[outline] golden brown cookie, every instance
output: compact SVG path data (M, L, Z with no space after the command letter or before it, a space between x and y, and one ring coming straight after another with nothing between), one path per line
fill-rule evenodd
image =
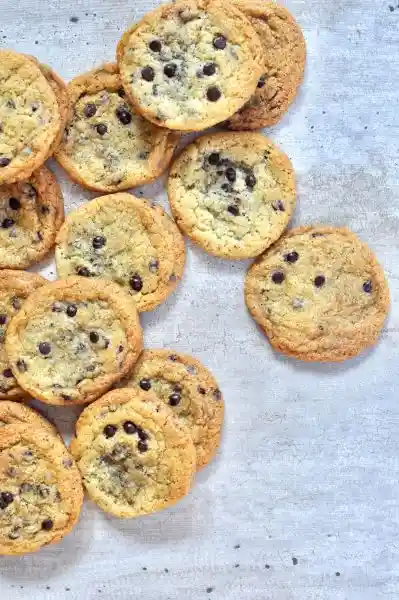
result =
M58 161L75 181L90 189L106 192L114 192L152 182L167 168L180 137L179 135L151 124L136 113L127 101L116 65L107 63L101 67L73 79L67 87L73 111L70 116L62 143L56 155Z
M83 500L83 490L79 472L73 459L58 437L40 428L24 424L15 424L0 427L0 555L17 555L36 551L46 545L57 542L69 533L78 520Z
M49 404L67 405L91 402L110 388L112 384L131 370L141 350L142 344L142 333L134 301L113 282L87 280L78 276L67 280L50 283L33 293L9 324L6 336L6 351L13 372L20 386L33 396Z
M2 400L0 403L0 429L9 425L21 424L41 430L49 434L61 437L55 426L39 413L35 410L23 404L6 400Z
M56 95L36 62L22 54L18 54L9 50L0 50L0 185L26 179L38 168L44 163L62 127L62 123Z
M62 193L53 173L43 166L32 174L27 180L12 184L7 184L0 186L0 268L24 269L42 260L48 253L54 245L57 232L63 222L64 214L64 207Z
M212 459L219 445L223 420L224 406L222 395L218 385L212 374L196 359L190 356L170 350L144 350L129 377L120 382L121 387L130 387L155 393L157 397L170 407L189 431L195 445L197 469L202 468Z
M118 389L110 392L86 408L76 423L76 437L71 444L71 451L80 470L85 488L93 501L105 511L118 517L131 518L161 510L176 502L189 492L195 470L195 450L191 438L186 430L168 407L149 393L131 389Z
M254 93L259 78L264 71L262 50L259 38L243 13L224 0L186 0L164 5L145 15L141 21L124 34L118 45L117 58L123 85L135 108L147 119L166 128L188 131L202 130L226 119L239 109Z
M271 1L247 0L232 0L233 4L245 14L258 34L263 48L265 65L264 72L259 79L256 91L246 104L234 115L228 120L227 124L231 129L238 130L258 129L276 124L286 112L295 98L303 78L306 60L306 47L304 37L300 27L287 9Z
M111 280L123 287L126 292L132 296L139 311L151 310L164 301L177 285L183 273L185 258L185 247L183 238L175 224L160 206L152 205L147 201L133 196L127 193L119 193L98 198L82 206L68 215L57 237L56 259L58 276L63 279L73 275L89 277L93 280L98 278Z
M171 208L177 224L183 232L209 253L223 258L242 259L257 256L279 238L288 224L294 210L296 198L294 172L289 158L269 140L259 133L229 133L223 132L200 137L184 149L171 168L168 181L168 194Z
M342 361L358 354L366 348L376 343L389 308L389 290L384 274L371 250L347 229L322 226L308 226L291 230L254 263L248 272L245 285L245 296L248 307L253 317L263 329L273 347L290 356L307 361Z

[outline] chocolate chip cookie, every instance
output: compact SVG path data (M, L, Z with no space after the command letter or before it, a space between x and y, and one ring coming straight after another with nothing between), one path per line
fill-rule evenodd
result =
M286 112L295 98L303 78L306 60L306 46L302 31L293 17L286 8L280 6L274 2L254 0L233 0L232 3L246 15L259 36L263 47L265 67L264 71L259 79L256 92L242 108L228 120L227 124L231 129L238 130L258 129L276 124Z
M294 228L257 260L248 272L245 287L245 296L249 311L267 335L272 346L289 356L308 361L342 361L358 354L366 348L376 343L389 308L389 289L382 270L370 249L364 244L348 229L319 226Z
M7 329L10 319L17 313L28 296L35 290L49 282L39 275L27 272L8 270L0 270L0 400L21 398L27 395L25 391L20 388L12 372L5 350L5 338ZM0 401L0 408L4 403Z
M54 425L53 425L37 411L23 404L6 400L0 401L0 429L6 426L18 424L19 425L24 424L43 431L48 434L60 437L58 432Z
M133 298L139 311L151 310L167 298L179 282L184 269L185 247L182 236L174 223L159 206L153 206L148 202L125 192L98 198L69 214L57 237L56 259L58 276L63 279L76 274L84 277L108 279L122 286Z
M0 50L0 184L11 183L28 178L36 169L42 165L48 156L62 126L60 113L56 95L36 62L24 55L7 50Z
M179 227L206 251L220 257L232 259L243 259L258 255L278 239L288 224L295 207L296 192L294 172L289 158L269 140L257 133L218 133L201 137L184 149L171 168L168 183L168 194L173 214Z
M131 518L161 510L181 499L189 491L195 470L195 450L191 437L169 408L149 393L131 389L119 389L110 392L86 408L76 423L76 435L71 444L71 451L80 470L85 488L93 501L105 511L118 517Z
M142 344L142 334L134 301L113 282L90 281L80 277L74 277L64 281L53 282L34 292L25 302L22 308L10 322L6 336L6 351L13 372L20 386L27 392L48 404L66 405L87 403L97 398L106 391L120 378L130 372L141 350Z
M44 546L58 541L69 533L78 520L83 500L83 490L79 472L73 459L58 437L40 428L24 424L14 424L0 427L0 555L17 555L36 551Z
M168 166L180 136L167 130L157 127L137 114L127 100L116 65L106 64L100 68L75 78L67 85L73 111L67 125L62 144L55 156L73 179L85 187L95 190L107 192L122 190L151 182L159 176Z
M262 48L259 38L244 14L224 0L185 0L177 3L167 4L144 16L142 20L125 33L118 45L117 56L122 82L127 94L138 111L147 119L170 129L185 130L201 130L225 120L239 109L254 93L260 76L264 72Z
M121 387L130 387L153 393L172 409L189 431L195 445L198 469L202 468L211 460L219 446L224 409L224 405L221 392L212 374L196 359L190 356L172 351L164 350L145 350L141 355L130 377L121 382Z
M54 175L45 167L41 167L26 180L15 183L0 186L0 268L24 269L42 260L48 253L54 245L57 232L60 227L64 217L64 207L62 193Z

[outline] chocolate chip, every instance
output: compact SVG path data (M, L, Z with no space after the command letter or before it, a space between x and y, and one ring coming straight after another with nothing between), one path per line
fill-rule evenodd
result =
M164 68L164 74L169 78L171 78L175 76L177 69L177 65L174 63L168 63Z
M103 236L95 236L92 241L92 244L93 248L98 249L102 247L106 244L106 238Z
M228 167L225 172L225 175L228 181L232 183L235 182L236 178L236 172L234 168L232 167Z
M169 361L170 360L174 362L176 362L178 360L178 356L175 354L171 354L173 355L169 355L168 359L169 357Z
M252 173L251 173L247 175L245 181L247 187L251 189L255 187L257 181L255 175Z
M132 116L130 112L124 107L118 107L115 112L116 115L118 119L123 125L127 125L131 123L132 119Z
M6 102L6 106L9 108L15 109L16 107L15 102L11 99Z
M38 346L39 351L42 355L46 355L50 354L51 350L51 346L50 343L46 342L40 342Z
M216 72L216 64L214 63L208 63L204 65L203 70L204 75L209 76L211 76L215 74Z
M54 524L52 520L50 519L44 519L42 523L42 529L46 531L50 531L53 527Z
M202 386L198 386L197 391L198 389L198 391L201 395L205 395L206 393L205 387L204 389Z
M123 423L123 428L126 433L130 435L136 433L137 429L136 425L132 422L131 421L127 421Z
M16 362L16 366L18 370L18 371L22 373L27 371L27 366L26 362L22 359L20 359Z
M17 296L13 296L11 300L12 307L16 310L19 310L21 307L21 301L19 297Z
M97 332L92 331L89 335L89 338L92 343L97 343L99 340L99 336Z
M138 450L143 453L144 452L148 451L148 445L145 441L139 440L138 445Z
M114 436L117 430L117 428L115 425L109 424L104 427L103 432L106 438L110 438Z
M38 241L42 241L43 240L43 236L41 232L39 230L37 233L37 239Z
M2 325L6 324L7 320L7 316L3 314L1 314L0 317L0 325Z
M237 206L233 205L229 205L227 208L227 211L234 216L238 216L240 214L239 212L239 208Z
M139 427L137 427L137 431L139 438L141 441L145 441L149 439L149 437L147 433L142 429Z
M13 377L13 373L11 369L9 368L8 368L3 371L3 375L5 378L9 378Z
M211 153L208 157L208 161L211 165L215 166L219 165L220 160L220 156L219 153Z
M230 184L224 183L221 187L222 190L228 193L231 193L233 189L231 185Z
M12 196L9 200L9 205L12 210L16 210L20 209L21 205L19 200L17 198L13 197Z
M281 284L285 279L285 276L283 272L281 271L275 271L272 275L272 281L277 284Z
M73 304L69 304L66 310L66 314L70 317L74 317L76 315L77 311L77 306Z
M151 67L147 66L142 69L141 74L142 78L146 81L150 82L154 80L155 74L154 69Z
M140 386L142 390L147 391L151 388L151 381L147 378L142 378L139 383Z
M160 41L158 40L152 40L149 44L149 48L154 52L158 53L161 51L162 47L162 45Z
M297 261L299 257L299 254L295 251L293 251L285 255L284 260L289 263L293 263Z
M213 397L216 399L214 400L220 401L222 397L221 391L220 390L216 388L213 392Z
M97 112L97 108L95 104L93 103L89 103L85 105L83 112L85 117L89 118L93 117L96 113Z
M159 267L159 261L156 259L151 259L148 266L149 266L149 270L152 272L157 272Z
M285 211L285 207L282 201L280 200L276 200L278 201L273 202L272 206L275 211L279 211L283 212Z
M169 405L172 406L176 406L180 403L181 399L181 394L177 392L173 392L169 397Z
M122 87L120 88L119 88L117 92L119 97L124 98L126 94L124 89Z
M0 509L4 509L6 508L13 502L14 498L13 494L11 492L5 491L7 492L2 492L0 495Z
M3 156L1 157L0 158L0 167L5 167L9 165L11 161L11 159L7 157Z
M258 88L263 88L265 84L266 75L262 75L259 79L257 85Z
M219 35L213 39L213 45L215 49L221 50L225 49L227 41L225 37L221 35Z
M118 348L118 353L121 353L122 352L124 348L123 349L123 345L119 345Z
M211 87L207 89L207 97L209 101L214 102L218 101L219 100L221 96L221 92L218 87L214 86Z
M314 285L318 288L322 287L325 283L326 280L324 276L322 275L318 275L320 276L316 276L314 280Z
M372 293L373 289L372 282L371 280L368 280L364 282L362 287L363 287L364 292L369 294Z
M96 129L99 135L103 136L106 132L107 134L108 129L106 125L102 123L96 125Z
M9 228L13 226L15 222L12 218L6 218L2 221L1 226L3 228Z
M130 287L135 291L139 292L142 288L143 287L143 283L141 278L139 274L136 273L130 278L129 283Z
M90 277L91 275L91 274L87 267L78 267L76 270L76 271L79 276Z

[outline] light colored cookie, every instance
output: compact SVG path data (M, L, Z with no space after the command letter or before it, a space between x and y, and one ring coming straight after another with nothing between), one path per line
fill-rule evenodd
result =
M196 359L190 356L170 350L145 350L141 355L131 375L118 385L152 392L172 409L189 431L195 445L197 469L202 468L212 459L220 443L221 429L223 421L224 405L221 392L216 381L211 373Z
M26 179L38 168L44 163L60 131L62 124L57 99L51 87L37 64L25 55L6 50L0 50L0 185Z
M24 269L42 260L48 253L54 245L57 232L61 225L64 217L64 207L62 193L53 173L43 166L32 174L27 180L12 184L7 184L0 186L0 268Z
M15 317L10 321L6 336L6 352L14 374L19 384L26 392L48 404L69 405L91 402L110 388L112 384L131 370L141 350L142 344L142 334L135 303L113 282L85 280L79 276L67 280L50 283L31 294Z
M64 135L65 128L70 117L71 111L67 87L65 83L53 69L48 65L39 62L40 69L53 91L56 97L61 121L61 126L57 136L49 149L48 158L54 154L58 148Z
M61 437L55 426L39 413L35 410L23 404L6 400L2 400L0 403L0 429L9 425L26 425L43 431L48 434Z
M56 260L58 277L63 278L75 275L111 280L123 287L133 298L139 311L151 310L164 301L175 288L183 274L185 255L185 246L182 236L174 223L159 206L154 206L145 200L137 198L127 193L119 193L95 199L69 214L57 237Z
M15 555L33 552L46 545L57 542L69 533L78 520L83 500L83 490L79 472L73 459L58 437L32 425L12 424L0 428L0 555Z
M245 285L245 296L247 305L253 317L263 329L273 347L290 356L307 361L342 361L358 354L366 348L376 343L389 308L389 289L382 270L371 250L347 229L322 226L299 227L289 232L253 264L248 272Z
M168 192L171 208L178 226L207 252L223 258L242 259L257 256L279 238L288 224L294 210L296 197L294 172L289 158L269 140L257 133L216 133L201 137L185 148L172 166L168 182Z
M97 69L73 79L67 87L73 109L61 146L56 154L56 158L74 180L90 189L106 192L113 192L152 182L167 168L179 139L179 135L156 126L144 119L136 113L127 101L116 65L106 64Z
M49 282L42 277L34 273L10 270L0 270L0 400L9 399L15 400L26 397L26 392L22 390L15 379L8 360L5 349L5 338L8 325L10 320L18 311L28 296L34 291ZM0 402L0 408L4 403Z
M142 20L125 33L118 45L117 58L123 85L135 108L150 121L168 128L187 131L204 129L225 120L239 109L254 93L259 78L264 71L262 50L259 38L243 13L224 0L186 0L162 6L144 16Z
M110 392L86 408L76 423L76 435L71 444L71 451L80 470L85 488L93 501L105 511L118 517L131 518L161 510L176 502L189 492L195 470L195 450L191 437L169 408L149 393L131 389L119 389Z
M295 98L303 78L306 60L306 47L302 30L287 9L273 2L262 0L232 0L233 4L245 14L258 34L263 48L265 64L264 72L259 80L256 92L240 110L228 120L227 124L231 129L238 130L258 129L276 124L286 112Z

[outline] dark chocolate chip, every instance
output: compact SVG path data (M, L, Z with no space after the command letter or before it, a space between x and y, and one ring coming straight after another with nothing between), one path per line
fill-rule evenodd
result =
M122 88L119 88L117 92L119 97L124 98L126 94L124 88L120 87Z
M21 301L19 297L17 296L13 296L11 300L12 307L16 310L19 310L21 307Z
M197 391L198 389L198 391L201 395L205 395L206 393L205 387L204 389L202 386L198 386Z
M160 41L158 40L152 40L149 44L149 48L154 52L158 53L161 51L162 47L162 45Z
M258 88L263 88L265 84L266 75L262 75L259 79L257 85Z
M373 289L372 281L370 280L368 280L364 282L362 288L363 286L363 291L369 294L372 293Z
M168 359L169 357L169 361L170 360L174 362L178 360L178 356L175 354L171 354L173 355L169 355Z
M90 277L91 275L91 274L87 267L78 267L76 270L76 271L79 276Z
M85 117L89 118L93 117L96 113L97 112L97 108L95 104L93 103L89 103L85 105L83 112Z
M219 100L221 96L221 92L218 87L214 86L211 87L207 89L207 97L209 101L214 102L218 101Z
M13 493L6 491L6 492L2 492L0 495L0 508L3 509L7 508L13 501L14 499Z
M139 274L136 273L130 278L129 283L130 287L135 291L139 292L142 288L143 287L143 283L141 278Z
M46 355L50 354L51 350L51 346L50 343L46 342L40 342L38 346L39 351L42 355Z
M123 349L123 345L119 345L118 348L118 353L121 353L122 352L124 348Z
M115 425L109 424L104 427L103 432L106 438L110 438L114 436L117 430L117 428Z
M143 453L144 452L148 451L148 445L145 441L139 440L138 445L138 450Z
M0 317L0 325L4 325L7 321L7 316L3 314L1 314Z
M278 201L273 202L272 206L275 211L279 211L283 212L285 211L285 207L282 201L280 200L276 200Z
M155 74L154 69L151 67L147 66L142 69L141 74L142 78L146 81L150 82L154 80Z
M123 125L127 125L131 123L132 119L132 116L130 112L124 107L118 107L115 112L116 115L118 119Z
M216 64L214 63L208 63L204 65L203 70L204 75L209 76L211 76L215 74L216 72Z
M225 49L227 42L226 38L224 36L220 35L213 39L213 45L215 49L221 50Z
M222 395L220 390L216 388L213 392L213 396L215 399L216 400L220 401L222 397Z
M315 277L314 281L314 285L318 288L322 287L325 283L326 280L324 276L323 275L319 275Z
M9 368L8 368L3 371L3 375L5 378L9 378L13 377L13 373L11 369Z
M6 106L9 108L15 109L16 107L15 102L11 99L7 101Z
M35 198L37 197L37 193L35 188L31 184L27 183L23 185L23 193L29 197L31 198Z
M147 378L142 378L139 383L140 387L145 391L148 391L151 387L151 381Z
M275 271L272 275L272 281L277 284L281 284L285 279L285 276L283 272L281 271Z
M127 421L123 423L123 428L126 433L130 435L135 433L137 432L137 428L135 424L134 423L130 421Z
M21 205L19 200L17 198L13 197L12 196L9 200L9 205L12 210L16 210L20 209Z
M18 370L18 371L22 373L27 371L27 366L26 362L22 359L20 359L16 362L16 366Z
M299 257L299 255L296 251L292 251L285 255L284 260L289 263L293 263L297 261Z
M105 245L106 243L106 238L103 236L95 236L92 241L93 248L98 249L99 249Z
M139 427L137 427L137 431L139 438L141 441L145 441L149 439L149 437L147 433L142 429Z
M9 228L13 226L15 222L12 218L5 218L2 222L1 224L2 228Z
M249 173L246 177L245 182L247 187L252 189L253 188L255 187L257 181L255 176L253 173Z
M108 130L107 126L105 124L101 123L97 125L96 124L96 129L98 134L102 136L106 134Z
M170 63L164 66L164 73L168 78L172 78L175 76L177 69L177 65L174 63Z
M211 153L208 157L208 161L211 165L215 166L219 165L220 160L220 156L219 153Z
M180 403L181 399L181 394L177 392L173 392L169 397L169 405L172 406L176 406Z
M228 181L232 183L235 182L236 178L236 172L234 168L232 167L228 167L225 172L225 175Z
M9 165L11 161L11 159L7 157L3 156L1 157L0 158L0 167L5 167Z
M77 306L73 304L70 304L67 306L66 313L69 317L73 317L76 315L77 311Z
M42 529L46 531L50 531L53 527L54 524L52 520L48 518L48 519L43 520L42 525Z
M97 332L92 331L89 335L89 338L92 343L97 343L99 340L99 334L98 336Z
M237 206L233 205L229 205L227 208L227 211L234 216L238 216L239 214L239 208Z

